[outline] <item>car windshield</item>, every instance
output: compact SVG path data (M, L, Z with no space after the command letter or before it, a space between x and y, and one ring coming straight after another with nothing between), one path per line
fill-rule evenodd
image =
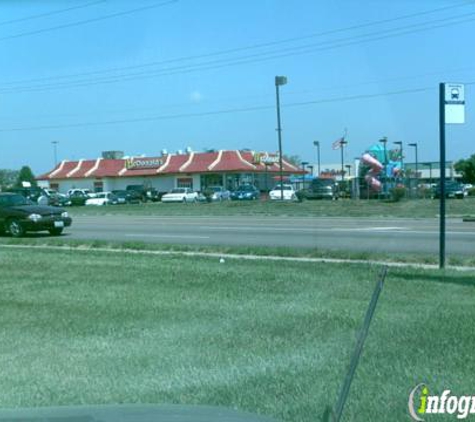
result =
M214 192L221 192L223 189L220 187L211 187L210 189Z
M291 190L293 189L292 186L288 185L283 185L282 190ZM275 190L281 190L281 185L276 185L274 189Z
M173 194L178 194L185 193L186 191L186 189L182 188L176 188L178 189L173 189L169 192Z
M21 195L0 195L0 206L14 206L31 205L32 203L30 200Z
M253 186L249 185L243 185L238 188L238 191L253 191L255 190Z

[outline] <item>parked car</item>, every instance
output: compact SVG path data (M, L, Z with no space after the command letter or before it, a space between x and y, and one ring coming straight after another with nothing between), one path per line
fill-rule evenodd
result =
M322 199L335 200L339 198L338 190L338 186L336 182L332 179L315 179L310 182L309 187L305 189L298 191L296 195L300 200L305 199Z
M286 200L293 201L297 199L296 192L292 185L288 184L282 184L283 190L283 199ZM282 195L281 184L277 184L269 193L269 198L272 200L280 200L282 199Z
M69 195L69 199L71 203L72 206L81 206L85 205L86 201L91 198L88 194L80 190L76 190Z
M21 237L27 232L49 231L50 235L60 235L64 228L72 225L72 220L64 209L56 207L37 205L30 200L19 194L11 193L0 193L0 230L9 233L14 237Z
M140 202L140 198L134 195L130 192L125 190L114 190L113 189L112 194L116 196L118 205L119 204L125 204L138 203Z
M211 201L217 201L230 200L231 195L230 191L221 186L210 186L205 189L205 196L209 197Z
M44 205L57 206L62 207L71 205L71 201L69 197L54 190L50 189L43 189L41 193L36 202L40 205Z
M85 204L86 206L93 205L97 206L116 205L119 203L117 197L111 192L101 192L103 193L98 193L94 198L90 198L86 200Z
M93 191L92 193L89 189L85 189L73 188L74 189L69 189L67 192L67 196L71 196L78 192L90 197L94 196Z
M231 199L234 200L255 200L259 199L260 195L260 194L258 190L255 186L249 184L245 184L238 187L235 191L231 192Z
M465 190L463 185L457 182L453 181L445 181L445 197L450 198L463 199L469 193ZM440 183L436 185L433 191L432 198L436 199L440 198L441 194L441 187Z
M198 193L193 191L189 188L175 188L168 193L162 196L161 201L165 203L172 202L198 202Z
M149 201L156 202L160 200L160 195L155 188L149 187L144 186L146 185L127 185L126 190L135 200L139 200L141 202L145 202Z
M42 193L43 190L41 188L31 186L33 187L27 187L11 188L7 190L7 192L19 194L29 199L34 202L36 202Z

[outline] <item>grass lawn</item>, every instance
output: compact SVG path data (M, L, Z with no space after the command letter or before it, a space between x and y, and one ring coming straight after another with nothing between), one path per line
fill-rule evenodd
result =
M228 260L222 265L217 259L149 256L93 251L0 250L1 313L0 326L2 330L0 407L37 406L94 403L173 403L219 405L268 415L283 421L318 421L326 405L334 403L371 295L379 269L368 266ZM449 387L455 394L474 394L475 339L473 335L475 274L401 269L391 269L386 282L351 393L344 421L406 421L408 393L420 382L426 382L434 393Z
M174 204L152 203L133 205L124 205L105 207L74 207L70 208L72 215L123 214L151 216L155 215L210 216L221 216L225 215L234 216L241 215L290 216L313 217L318 216L339 217L394 217L421 218L436 217L439 213L439 201L427 199L425 200L411 200L392 203L375 200L306 201L302 203L286 203L262 201L185 204ZM447 214L454 217L475 216L475 196L461 200L447 200Z

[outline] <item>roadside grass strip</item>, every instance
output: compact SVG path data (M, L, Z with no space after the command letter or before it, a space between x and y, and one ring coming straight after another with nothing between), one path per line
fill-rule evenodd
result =
M324 408L335 401L380 268L377 264L317 262L293 259L226 259L223 264L217 257L136 251L129 253L110 250L10 245L0 248L0 328L2 332L0 406L7 408L64 405L130 403L169 403L215 405L268 415L284 422L319 420ZM423 381L435 391L449 386L455 393L473 393L475 339L473 335L475 272L440 271L402 267L390 269L354 381L345 413L345 420L398 421L407 419L408 393Z

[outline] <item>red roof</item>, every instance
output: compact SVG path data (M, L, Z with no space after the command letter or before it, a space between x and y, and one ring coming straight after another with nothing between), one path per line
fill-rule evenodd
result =
M183 170L190 173L198 172L200 173L209 171L209 167L215 162L218 157L219 153L217 152L210 153L202 153L194 154L193 159L189 165Z
M279 172L279 163L268 166L254 163L253 152L249 151L221 151L219 152L210 152L173 155L161 157L148 157L146 158L160 160L163 164L159 167L125 170L126 159L107 159L76 161L65 161L50 172L38 177L39 180L58 179L67 179L69 173L69 178L126 177L143 176L154 176L164 174L191 173L240 172L256 173L265 172ZM301 174L302 170L284 161L283 167L284 173Z
M93 168L96 163L97 160L84 160L78 170L71 174L69 178L84 178L86 173Z

